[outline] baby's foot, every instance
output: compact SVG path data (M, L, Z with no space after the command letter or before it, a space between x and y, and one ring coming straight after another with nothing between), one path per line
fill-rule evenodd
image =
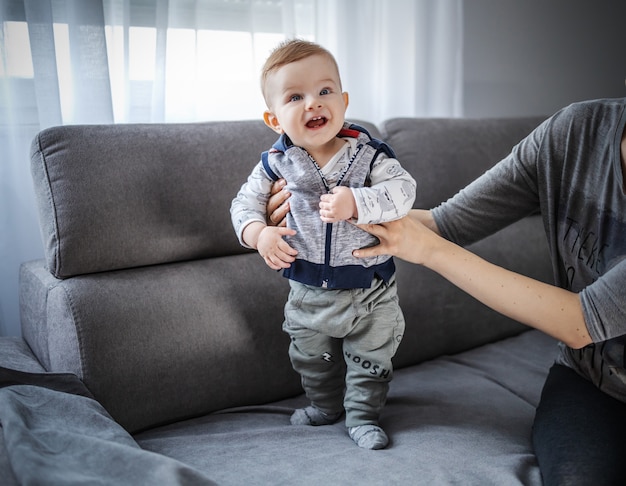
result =
M356 426L348 428L349 435L358 446L365 449L382 449L386 447L389 441L387 436L383 430L378 426L370 424Z
M342 412L331 414L327 414L312 406L301 409L297 409L292 415L290 420L292 425L309 425L313 426L328 425L335 423L341 416Z

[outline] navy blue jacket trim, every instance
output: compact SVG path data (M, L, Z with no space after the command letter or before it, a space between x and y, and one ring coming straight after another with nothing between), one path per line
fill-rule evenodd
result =
M393 150L389 145L384 142L377 139L373 139L366 144L373 147L377 151L372 159L372 160L376 160L379 154L383 152L390 158L396 158L395 152Z
M332 289L370 288L374 277L377 276L388 283L395 272L395 264L392 257L383 263L366 268L360 265L350 265L338 267L329 267L323 264L317 264L298 259L290 265L292 266L284 270L283 276L307 285Z
M272 149L276 150L276 151L284 153L289 148L294 145L286 134L283 134L279 136L279 137L272 147Z
M266 151L261 154L261 158L263 166L265 170L268 175L272 180L277 181L279 178L277 174L270 167L268 159L269 153L270 152Z

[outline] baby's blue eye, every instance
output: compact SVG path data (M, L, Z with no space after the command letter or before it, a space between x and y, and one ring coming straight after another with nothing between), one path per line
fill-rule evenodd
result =
M325 95L330 94L330 89L326 88L320 91L320 95Z
M289 101L294 102L294 101L298 101L303 98L299 95L292 95L289 99Z

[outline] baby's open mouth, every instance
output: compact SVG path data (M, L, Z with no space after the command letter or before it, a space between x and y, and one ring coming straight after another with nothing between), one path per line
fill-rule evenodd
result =
M327 121L328 120L324 117L315 117L305 124L309 128L318 128L324 125Z

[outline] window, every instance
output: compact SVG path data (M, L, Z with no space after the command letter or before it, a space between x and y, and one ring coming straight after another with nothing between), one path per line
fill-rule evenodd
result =
M254 118L259 117L265 107L259 90L258 75L262 63L273 46L290 35L314 39L314 0L172 0L159 2L151 0L104 0L100 18L103 25L96 22L99 1L90 0L70 3L63 0L27 4L18 0L8 0L2 11L2 59L0 74L10 85L12 106L0 106L3 115L10 112L19 116L18 124L39 123L43 126L64 123L185 121ZM282 29L285 22L292 28L288 33ZM33 21L32 17L49 21Z

